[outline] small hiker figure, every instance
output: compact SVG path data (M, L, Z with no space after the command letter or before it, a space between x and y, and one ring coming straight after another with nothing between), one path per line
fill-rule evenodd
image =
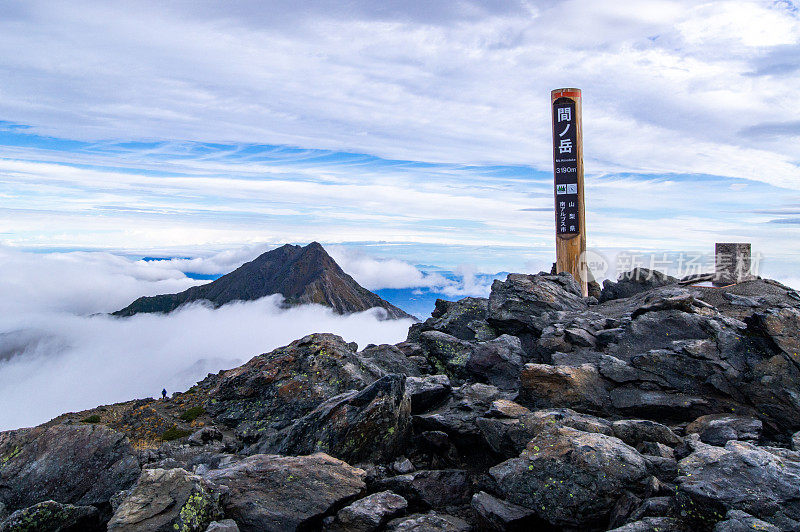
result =
M167 398L167 393L166 389L162 389L162 398L165 399Z

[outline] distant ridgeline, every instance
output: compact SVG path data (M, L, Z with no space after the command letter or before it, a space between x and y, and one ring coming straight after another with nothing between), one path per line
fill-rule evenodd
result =
M414 318L408 314L358 284L354 279L344 272L319 243L314 242L304 247L287 245L265 253L211 283L193 287L179 293L139 298L125 308L112 314L116 316L131 316L138 313L168 313L185 304L197 301L206 301L217 307L233 301L251 301L270 295L279 294L283 296L287 305L316 304L327 306L342 314L364 311L376 307L384 308L391 319Z

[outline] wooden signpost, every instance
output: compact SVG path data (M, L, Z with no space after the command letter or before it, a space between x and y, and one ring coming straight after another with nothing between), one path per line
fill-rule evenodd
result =
M553 142L555 199L557 272L570 272L580 285L584 297L588 296L587 269L585 261L586 241L584 205L584 179L581 110L581 90L573 88L564 88L551 91L551 100L553 131Z

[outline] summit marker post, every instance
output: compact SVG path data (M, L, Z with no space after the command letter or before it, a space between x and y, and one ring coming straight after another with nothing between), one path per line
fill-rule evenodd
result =
M588 296L587 269L585 261L586 241L584 203L584 177L581 108L581 90L574 88L563 88L551 91L551 102L553 133L554 184L556 231L556 264L557 272L569 272L579 284L584 297Z

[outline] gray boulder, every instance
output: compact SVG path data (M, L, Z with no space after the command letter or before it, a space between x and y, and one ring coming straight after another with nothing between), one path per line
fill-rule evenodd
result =
M519 386L519 380L525 354L519 338L505 334L497 338L489 341L477 343L468 360L466 366L467 372L477 380L494 385L501 389L516 390Z
M482 530L494 530L500 532L521 532L535 529L541 524L538 515L533 510L516 505L495 497L485 492L480 492L472 496L471 505L479 520Z
M628 521L636 521L648 517L672 517L674 512L674 498L669 496L660 496L646 499L642 501L641 505L632 512Z
M675 458L675 451L670 447L659 442L645 441L636 446L637 450L644 455L647 455L668 458L674 460Z
M405 517L396 519L389 522L386 529L387 532L469 532L473 529L467 522L459 518L446 514L434 512L430 512L425 514L415 514Z
M673 391L645 389L632 386L623 386L612 390L609 394L612 407L624 414L651 417L659 419L673 419L680 420L691 419L700 413L709 409L709 401L704 397Z
M579 413L569 409L545 409L532 412L529 416L523 417L529 424L533 423L537 425L539 429L536 433L543 432L546 428L551 427L563 426L585 432L602 434L613 436L614 432L613 424L605 419L586 414Z
M747 440L755 442L759 440L763 426L762 422L757 418L727 414L710 414L701 417L690 423L685 429L687 434L697 433L703 442L711 445L724 446L728 440Z
M0 502L10 510L26 508L39 502L51 500L61 503L82 506L91 505L100 507L107 504L113 495L133 485L139 476L140 468L135 454L128 440L125 436L102 425L63 425L43 426L0 433Z
M461 448L475 451L485 442L476 423L477 418L483 416L495 400L501 398L501 392L497 387L478 383L474 384L466 384L452 391L447 401L435 409L420 415L413 416L413 423L415 432L438 431L446 433Z
M673 289L671 290L664 290L647 297L642 304L631 313L631 318L634 319L641 315L653 312L670 311L675 310L690 314L698 312L698 307L702 307L702 304L698 302L690 291L683 289Z
M676 496L682 514L696 524L708 525L723 520L728 510L740 510L771 523L783 518L800 521L800 453L781 448L767 447L757 447L749 443L730 440L722 448L697 442L693 444L694 452L679 462L680 475L677 479L677 491Z
M410 397L411 411L412 414L419 414L424 412L439 404L449 395L451 388L450 381L447 375L441 374L436 375L428 375L420 377L406 377L406 394Z
M214 427L204 427L194 432L187 440L189 445L198 446L204 446L213 442L218 442L223 440L223 435L221 431Z
M601 526L608 521L610 513L625 490L642 493L645 489L645 481L648 476L645 459L634 449L613 436L585 432L565 427L558 427L540 434L531 441L519 458L508 460L490 469L490 474L496 481L505 499L513 503L533 510L553 525L564 527L587 528Z
M725 315L697 298L703 294L674 287L665 287L600 306L602 310L621 317L622 330L598 362L600 374L618 385L610 394L612 406L623 415L663 420L690 421L704 415L723 412L760 419L769 435L774 437L797 430L800 425L800 400L794 391L800 386L800 367L793 358L800 343L800 311L792 308L768 309L748 317L746 323Z
M219 521L215 521L209 524L208 529L207 527L206 532L240 532L239 528L235 521L231 519L226 519Z
M513 401L506 399L498 399L493 401L490 407L486 412L486 417L511 418L517 418L531 413L529 409Z
M108 530L118 532L172 532L176 530L190 532L203 532L214 521L223 517L223 513L220 501L220 492L207 481L180 468L167 470L163 469L147 469L143 471L136 485L120 503L108 525Z
M412 325L408 337L409 341L418 342L420 333L427 331L439 331L463 340L475 340L479 341L488 340L495 336L494 332L486 321L488 310L488 300L484 298L467 297L454 302L437 299L431 317L422 323Z
M309 454L320 451L353 463L372 461L389 461L402 454L410 428L410 400L405 394L405 377L401 375L387 375L360 391L349 392L328 400L278 435L273 441L267 439L254 448L257 452L266 452L290 455Z
M404 512L408 505L407 501L403 497L388 491L375 493L353 503L338 512L334 526L330 527L330 531L353 532L372 532L378 529L391 519L396 517Z
M609 397L605 382L594 365L584 364L578 366L538 364L526 364L520 376L520 388L518 401L525 406L536 408L570 408L584 412L595 413L606 412L609 408Z
M633 513L642 503L642 499L632 492L626 490L617 501L609 516L608 527L612 529L634 520L629 518Z
M648 473L660 480L666 482L673 482L678 474L678 470L677 463L674 457L670 457L647 455L643 455Z
M475 346L471 343L439 331L425 331L420 336L420 343L427 353L430 364L435 368L437 373L448 375L454 382L463 383L468 379L467 364Z
M361 494L365 489L365 472L323 453L307 456L291 457L261 454L249 456L222 469L210 470L204 476L213 483L227 488L228 495L224 503L225 514L234 519L243 532L270 530L295 530L309 527L335 508Z
M715 318L700 312L694 306L695 301L689 292L683 289L667 288L645 294L631 300L625 312L631 319L622 325L623 332L619 336L615 344L610 347L607 353L629 363L634 356L653 350L672 350L676 341L708 339L713 333L713 322ZM701 356L696 360L677 360L681 362L696 365L702 362L702 355L708 357L710 353L696 353Z
M634 268L633 270L624 273L620 275L616 283L608 280L603 281L603 289L599 299L601 302L630 297L653 288L675 284L677 284L677 279L657 271L644 268Z
M713 532L750 532L754 531L769 532L780 532L781 528L756 518L746 513L739 510L731 510L725 515L725 520L717 523L714 527Z
M770 337L778 348L784 353L789 355L796 361L800 350L800 309L796 308L774 308L754 315L754 325Z
M97 509L93 506L76 506L68 504L62 504L51 500L41 502L24 509L17 510L5 519L0 519L0 532L80 532L99 529L101 525Z
M374 365L387 374L401 374L409 376L420 376L419 368L412 362L407 357L397 346L385 344L380 345L369 345L359 352L358 356L365 361Z
M681 443L681 438L676 435L670 428L662 424L648 420L629 419L615 421L612 426L614 435L626 443L635 447L645 442L656 442L670 447L674 447Z
M428 360L437 370L437 372L446 374L457 383L476 380L492 384L504 389L516 389L519 383L519 375L525 355L519 338L507 335L484 342L468 342L439 331L425 331L420 336L420 342L428 354Z
M596 337L588 331L584 329L575 327L571 327L564 330L566 340L575 347L589 347L594 348L597 343Z
M608 532L674 532L686 530L678 520L674 518L664 517L649 517L638 521L632 522L611 530Z
M361 390L387 373L371 360L357 356L355 344L345 342L341 337L331 334L312 334L285 346L255 357L242 366L213 375L198 384L199 389L204 390L209 399L204 406L209 415L217 422L235 429L238 436L249 444L279 431L311 411L325 401L337 395L354 390Z
M393 463L392 466L393 471L400 474L406 474L414 472L416 469L412 462L407 458L401 457Z
M445 469L441 470L419 470L409 474L395 476L384 479L376 483L377 489L393 491L401 495L411 503L426 508L444 508L448 506L468 503L471 495L469 474L465 470L455 469Z
M492 286L489 302L488 320L498 332L516 335L520 333L531 332L540 335L548 320L542 318L543 314L562 311L584 311L589 308L581 295L580 287L570 274L549 275L542 273L536 275L508 274L506 281L495 280Z
M525 412L507 416L493 414L493 409L486 413L486 417L478 418L476 423L489 446L497 453L506 458L516 457L524 450L532 438L553 427L568 427L587 432L592 432L613 435L612 424L604 419L585 414L581 414L569 409L547 409L530 412L525 408ZM507 411L515 412L508 407Z

